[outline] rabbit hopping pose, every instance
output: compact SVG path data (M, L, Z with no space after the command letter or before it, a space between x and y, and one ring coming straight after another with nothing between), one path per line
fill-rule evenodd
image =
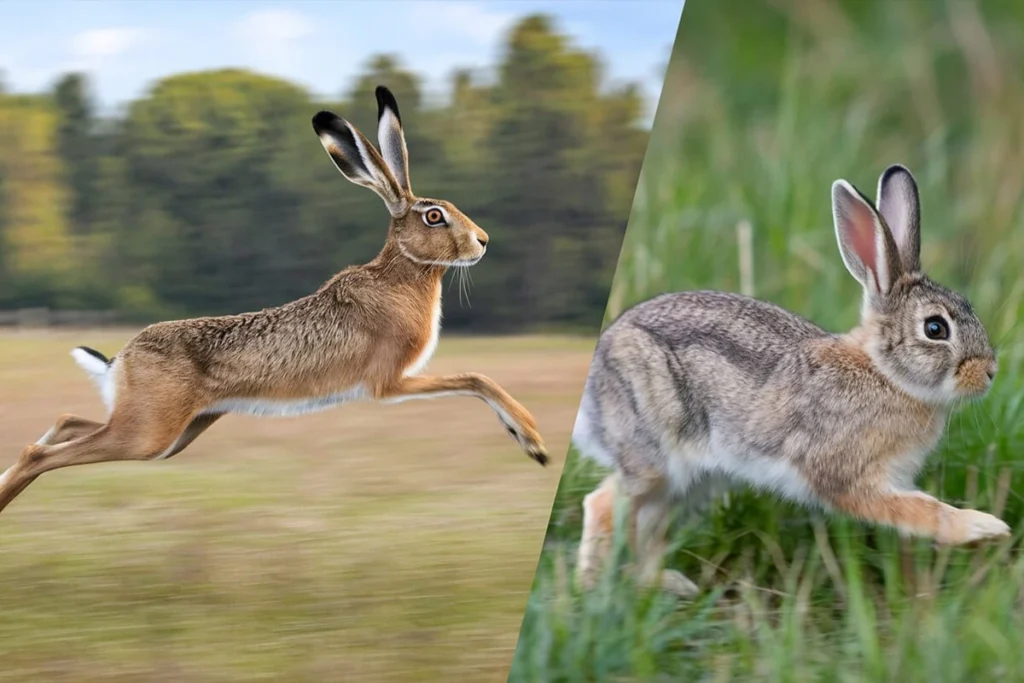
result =
M71 353L99 387L109 415L104 422L64 414L37 443L26 447L17 461L0 476L0 510L36 478L53 469L102 461L162 459L179 453L224 414L297 415L360 399L391 402L453 395L476 396L488 404L528 456L545 465L546 450L532 415L492 380L475 372L441 377L419 375L435 350L440 330L442 278L448 268L473 266L483 257L488 241L486 233L448 201L416 197L411 190L407 149L397 103L389 89L377 87L379 152L352 124L325 110L313 116L312 126L332 161L348 180L372 190L383 199L392 217L383 249L372 262L340 271L313 294L279 307L244 314L164 322L144 328L112 358L82 346Z
M592 586L608 553L613 523L612 503L618 494L629 501L629 535L637 552L640 581L683 595L694 595L698 588L679 572L661 568L667 512L700 490L704 477L744 482L800 503L810 504L951 545L1007 536L1010 527L989 513L952 507L916 489L913 482L928 452L937 444L954 402L986 394L996 371L996 358L987 333L966 298L930 280L920 269L919 201L916 183L908 169L895 164L880 176L876 206L843 179L832 186L833 215L840 251L848 271L864 286L860 325L846 334L831 334L781 307L739 295L709 291L662 294L623 313L600 337L572 437L581 454L615 471L584 500L584 526L576 573L583 587Z

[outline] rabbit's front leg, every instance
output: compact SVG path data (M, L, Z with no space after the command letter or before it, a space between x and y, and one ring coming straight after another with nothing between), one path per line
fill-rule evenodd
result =
M837 497L832 503L837 509L867 521L894 527L907 534L930 537L945 545L961 545L983 540L1002 538L1010 535L1010 528L1006 523L994 516L980 511L956 508L920 491L862 491Z
M548 461L547 451L532 415L493 380L479 373L465 373L454 375L434 377L428 376L404 377L393 386L378 391L377 399L387 402L399 402L412 399L429 398L457 395L474 396L483 400L493 410L507 430L529 456L542 465L546 465Z

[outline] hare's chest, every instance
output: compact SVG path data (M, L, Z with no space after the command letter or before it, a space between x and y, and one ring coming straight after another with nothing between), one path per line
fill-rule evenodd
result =
M420 332L415 346L416 350L409 365L405 368L404 376L410 376L418 374L424 370L434 354L439 340L441 325L441 296L439 287L432 303L426 333Z

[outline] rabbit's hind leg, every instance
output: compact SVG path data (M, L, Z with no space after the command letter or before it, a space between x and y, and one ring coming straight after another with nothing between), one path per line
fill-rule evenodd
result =
M628 501L627 534L630 545L637 559L636 576L641 585L658 588L683 597L691 597L698 592L697 586L680 572L662 568L666 546L666 534L672 508L677 502L673 494L674 489L665 478L654 476L636 476L621 470L605 478L601 485L585 497L583 504L583 531L577 557L576 578L581 588L588 590L595 586L610 554L614 533L616 497L622 496Z
M694 597L699 591L698 587L680 571L663 568L667 543L666 537L672 510L678 504L671 490L663 481L631 497L631 518L634 535L634 550L637 558L636 577L641 586L657 588L680 597Z
M587 591L595 587L610 552L614 530L614 508L617 489L617 474L611 474L603 480L601 484L583 499L583 527L581 540L577 554L576 579L579 586Z

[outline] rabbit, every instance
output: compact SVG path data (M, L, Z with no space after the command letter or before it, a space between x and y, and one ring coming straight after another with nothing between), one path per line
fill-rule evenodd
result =
M383 248L371 262L341 270L314 293L281 306L250 313L156 323L142 330L111 358L93 349L78 346L71 354L99 388L108 413L103 422L65 414L0 477L0 511L40 474L61 467L106 461L163 459L174 456L227 413L287 416L321 410L356 400L399 401L457 395L474 396L486 402L526 454L544 466L548 453L532 415L489 377L475 373L438 376L420 375L434 352L440 334L442 277L450 267L470 267L484 258L489 236L449 201L418 197L411 190L407 148L396 98L385 86L376 87L379 150L348 121L329 111L319 111L312 119L312 128L337 169L351 182L369 188L382 198L392 218Z
M636 305L620 316L600 335L571 438L580 455L614 471L583 502L584 521L575 574L582 588L592 588L608 555L616 497L627 500L629 536L636 552L639 583L685 596L697 595L698 587L682 573L661 567L667 514L714 481L744 483L787 499L953 545L1004 537L1011 531L1006 523L986 512L955 508L915 488L913 480L941 436L953 403L987 393L998 365L987 333L966 298L926 277L920 266L920 214L917 183L905 166L892 165L878 179L877 207L848 182L838 179L832 186L833 219L844 266L864 288L859 326L844 334L833 334L776 305L733 293L702 291L663 294Z

